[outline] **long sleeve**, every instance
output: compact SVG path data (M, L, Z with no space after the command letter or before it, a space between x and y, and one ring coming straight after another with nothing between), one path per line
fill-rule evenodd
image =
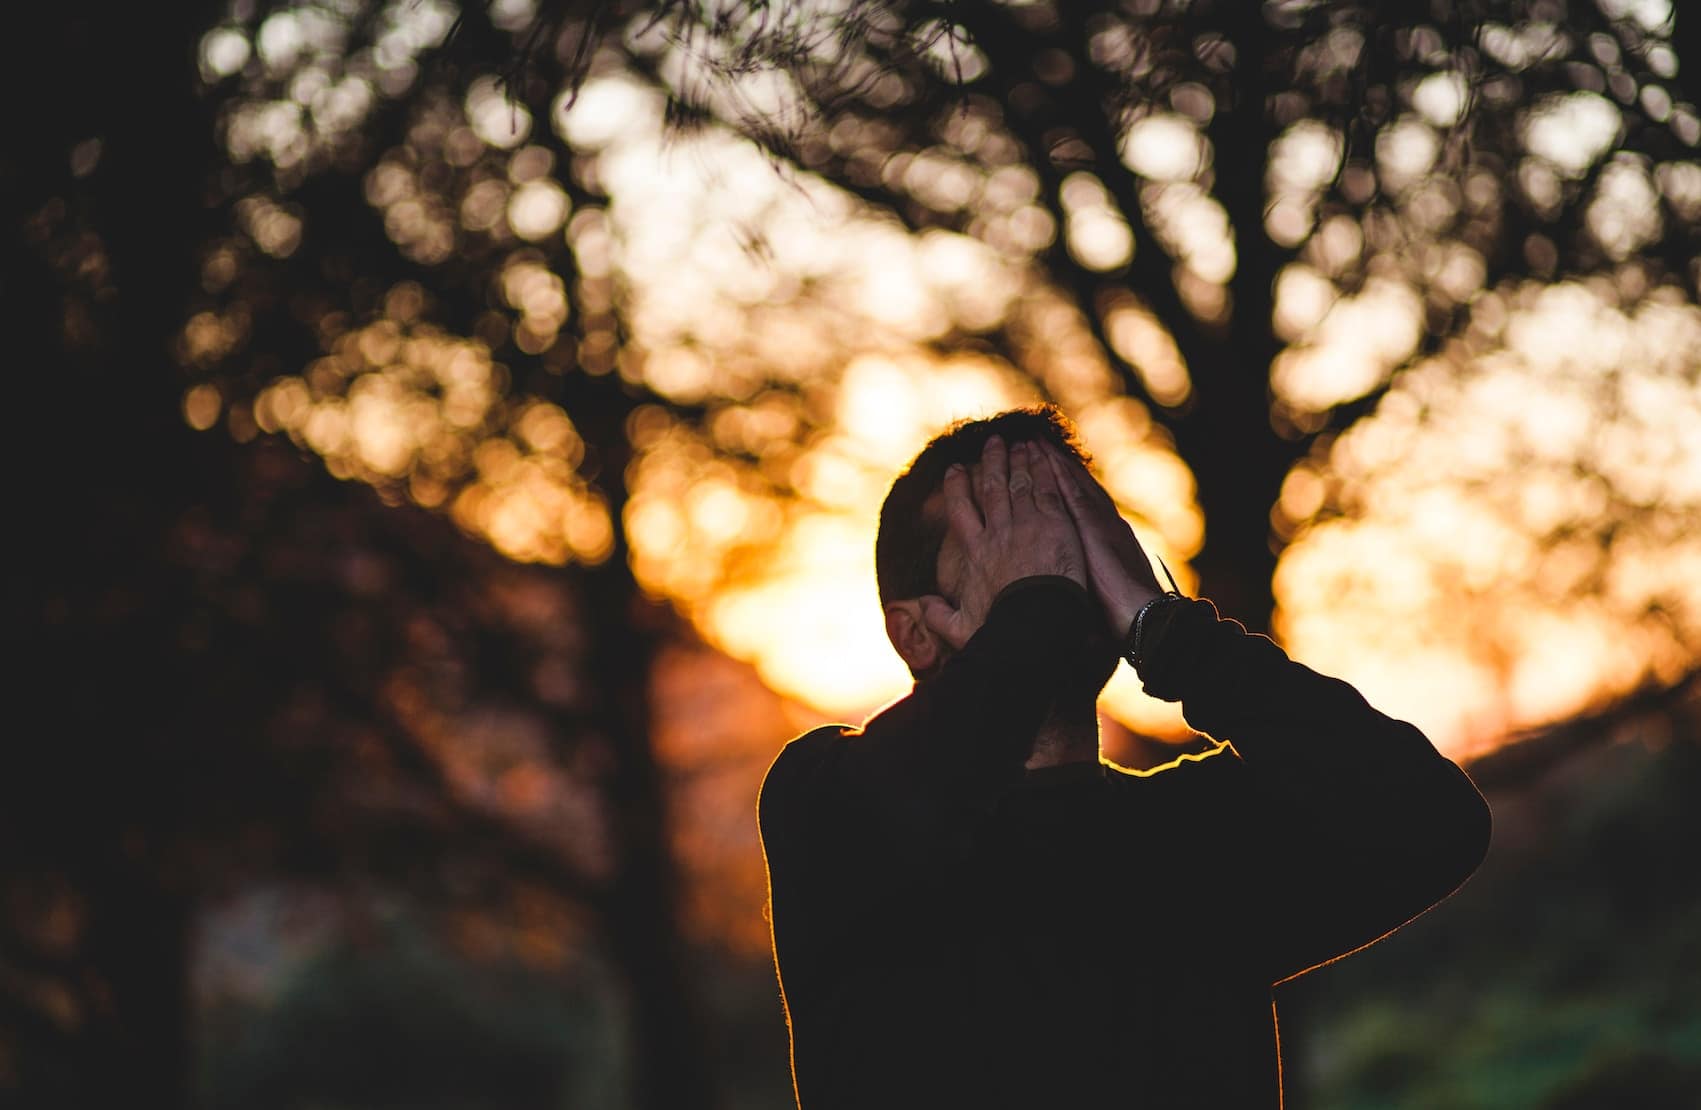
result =
M888 912L892 901L916 896L970 852L978 819L1009 784L1019 779L1033 739L1058 690L1081 674L1102 619L1086 590L1069 579L1045 576L1022 579L998 595L981 629L933 675L918 683L912 693L869 721L863 729L820 728L787 744L767 773L759 798L759 821L773 889L810 916L836 920L846 928Z
M1238 939L1252 947L1275 982L1291 977L1379 939L1451 894L1475 870L1487 850L1491 819L1487 804L1462 770L1439 754L1417 728L1375 711L1353 687L1290 660L1274 643L1218 616L1208 601L1177 603L1141 672L1150 692L1180 702L1189 725L1232 746L1233 752L1190 768L1215 820L1205 835L1215 840L1244 887Z

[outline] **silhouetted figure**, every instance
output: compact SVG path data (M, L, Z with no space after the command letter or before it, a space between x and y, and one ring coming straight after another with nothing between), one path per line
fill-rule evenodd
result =
M1381 715L1346 683L1316 674L1203 602L1162 591L1137 540L1089 473L1061 414L1040 408L961 425L928 445L891 489L881 513L876 565L889 638L917 679L913 692L858 728L819 728L788 744L767 774L760 805L777 961L791 1028L794 1078L801 1107L1277 1108L1281 1093L1272 985L1375 941L1447 896L1479 865L1489 840L1490 811L1470 780L1410 725ZM1189 724L1226 744L1144 774L1100 763L1094 700L1124 653L1154 696L1181 703Z

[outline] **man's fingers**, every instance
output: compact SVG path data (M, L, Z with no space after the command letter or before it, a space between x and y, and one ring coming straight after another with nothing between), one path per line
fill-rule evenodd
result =
M1124 520L1114 499L1103 486L1080 466L1074 463L1055 447L1048 445L1048 455L1063 483L1065 502L1085 537L1089 532L1086 522L1097 517L1104 523L1113 523L1127 534L1127 543L1131 544L1137 560L1128 569L1142 583L1158 589L1157 578L1146 553L1132 527Z
M1010 518L1010 495L1007 451L1003 440L996 435L988 438L984 446L978 469L978 490L980 506L988 528L1000 528L1008 525Z
M1084 507L1090 505L1101 510L1119 514L1114 500L1106 489L1076 460L1069 457L1054 444L1046 443L1045 447L1048 454L1054 461L1062 478L1065 495L1074 494L1077 504Z
M973 631L967 628L967 620L962 612L949 604L944 598L934 595L926 595L919 599L923 620L927 627L954 647L959 649L965 645Z
M1008 471L1009 475L1007 484L1013 512L1029 503L1034 489L1034 482L1029 461L1031 452L1027 444L1019 442L1010 446L1008 453Z
M1036 505L1041 511L1054 514L1067 511L1054 456L1037 442L1034 447L1027 452L1029 468L1033 485L1033 498Z
M1083 525L1094 506L1088 499L1080 480L1079 468L1066 459L1060 450L1047 442L1044 448L1049 470L1063 502L1078 526Z
M947 469L942 482L945 512L950 528L963 538L973 538L983 529L983 522L971 492L968 470L959 464L955 464Z

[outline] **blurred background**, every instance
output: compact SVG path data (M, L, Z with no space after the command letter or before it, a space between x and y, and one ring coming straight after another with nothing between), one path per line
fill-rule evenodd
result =
M1127 517L1188 588L1409 720L1470 768L1497 810L1493 853L1463 893L1379 947L1278 991L1291 1107L1674 1108L1701 1104L1701 343L1695 246L1701 224L1701 20L1666 0L1397 0L1389 3L1007 0L240 0L118 5L68 0L9 10L0 39L9 118L0 152L9 710L0 770L0 1103L8 1106L784 1108L791 1096L753 808L761 774L786 738L824 720L858 721L907 686L882 633L871 568L875 508L898 467L951 419L1051 399L1073 416ZM1201 742L1123 670L1102 702L1107 752L1149 767Z

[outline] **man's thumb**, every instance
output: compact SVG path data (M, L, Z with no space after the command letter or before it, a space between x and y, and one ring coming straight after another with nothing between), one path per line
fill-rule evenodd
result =
M961 611L951 606L944 598L934 595L928 595L919 599L923 620L926 626L955 648L961 648L968 638L964 633L965 620Z

